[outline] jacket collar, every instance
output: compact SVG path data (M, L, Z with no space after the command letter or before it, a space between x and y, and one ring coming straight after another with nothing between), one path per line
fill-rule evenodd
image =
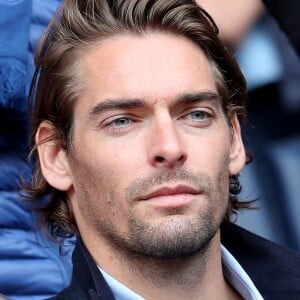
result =
M265 299L300 299L300 254L294 251L279 246L240 227L230 223L223 223L221 229L221 239L222 243L230 252L234 256L250 277L258 289Z
M54 299L58 300L67 299L94 300L113 300L115 299L109 287L103 277L97 266L80 238L77 238L76 246L75 247L72 258L73 264L73 270L71 282L68 288L64 290L58 295Z

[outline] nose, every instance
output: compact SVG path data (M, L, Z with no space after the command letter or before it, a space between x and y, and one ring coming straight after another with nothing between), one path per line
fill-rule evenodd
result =
M187 158L187 154L184 148L182 138L171 118L164 118L164 121L157 121L152 127L151 132L149 138L148 151L148 155L150 163L153 167L159 167L174 168L183 165Z

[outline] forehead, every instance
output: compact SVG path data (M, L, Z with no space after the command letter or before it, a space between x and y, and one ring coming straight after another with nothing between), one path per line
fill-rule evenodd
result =
M169 101L177 95L185 93L199 92L199 90L212 91L216 92L216 87L209 62L201 49L194 43L183 36L167 33L155 33L151 32L142 36L124 35L116 36L103 41L85 54L82 60L84 72L84 84L85 88L83 96L86 106L95 104L103 99L112 98L138 98L150 101Z

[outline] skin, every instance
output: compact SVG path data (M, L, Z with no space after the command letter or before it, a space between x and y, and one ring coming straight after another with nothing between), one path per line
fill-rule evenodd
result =
M74 105L73 147L67 154L55 141L41 142L53 132L53 128L47 121L41 124L36 138L43 174L51 185L68 193L70 206L73 211L83 241L96 262L108 273L147 299L200 299L233 299L238 296L223 278L220 251L220 240L219 227L227 208L229 176L240 172L245 162L245 152L242 143L239 124L235 115L229 122L223 112L210 66L203 52L193 43L184 37L165 33L148 33L141 37L121 35L102 42L83 55L81 64L85 75L85 90Z

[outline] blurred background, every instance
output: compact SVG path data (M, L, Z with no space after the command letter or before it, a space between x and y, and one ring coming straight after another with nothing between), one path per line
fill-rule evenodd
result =
M258 199L254 205L257 209L241 211L235 220L240 226L289 248L300 251L300 206L299 201L300 187L300 62L294 50L276 23L265 9L260 0L196 0L212 15L220 29L220 36L237 59L249 85L248 114L247 122L243 126L246 149L254 155L254 161L245 168L241 175L243 200ZM63 256L60 256L58 247L44 238L40 233L35 233L36 221L27 204L20 200L17 192L19 176L30 176L30 167L27 161L27 96L33 71L33 54L39 39L60 1L56 0L0 0L0 195L0 292L14 300L37 299L44 299L53 295L67 285L70 279L72 243L66 250Z

